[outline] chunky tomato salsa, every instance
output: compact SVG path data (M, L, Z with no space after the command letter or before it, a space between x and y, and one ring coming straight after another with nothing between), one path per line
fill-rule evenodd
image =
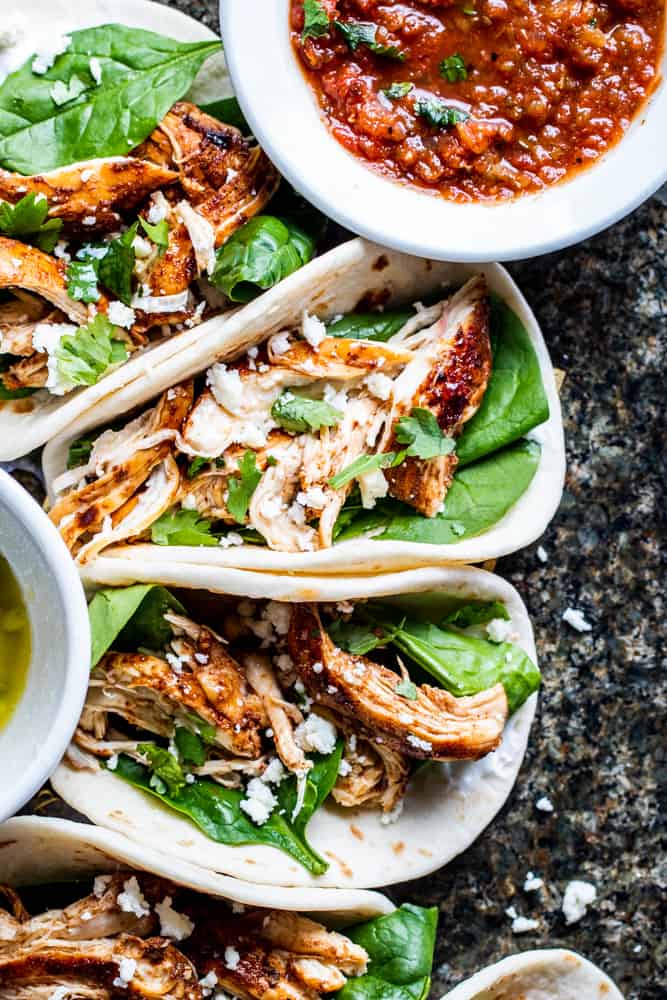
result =
M621 137L658 80L664 32L664 0L408 0L292 0L291 25L294 45L336 138L352 152L394 179L407 181L459 201L502 199L541 189L594 162Z

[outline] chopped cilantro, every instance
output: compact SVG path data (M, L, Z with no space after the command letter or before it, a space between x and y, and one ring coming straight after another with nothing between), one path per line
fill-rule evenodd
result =
M67 286L68 294L71 298L88 303L97 302L100 297L98 282L115 294L119 300L129 307L132 297L132 280L135 261L135 252L133 244L138 228L138 221L119 237L102 243L85 245L78 252L75 261L70 262L67 271Z
M402 61L406 58L405 53L401 52L397 46L391 45L384 45L377 41L378 26L371 22L345 21L334 21L335 25L347 43L352 52L356 52L361 44L377 55L387 58Z
M352 480L376 469L382 469L398 465L405 457L405 452L397 453L391 452L362 456L356 459L344 469L329 480L329 485L334 489L340 489Z
M48 253L53 251L63 224L61 219L47 219L49 208L47 199L42 195L31 193L22 198L14 205L0 200L0 232L11 238L16 238L31 244Z
M396 425L395 431L396 439L402 444L408 445L407 455L425 460L445 455L451 454L455 447L455 440L444 435L440 428L434 415L428 409L418 408L413 408L409 416L401 418Z
M462 81L467 79L468 75L466 64L462 56L458 53L455 53L442 60L439 67L440 75L451 83Z
M286 389L274 403L271 410L271 415L277 424L292 433L301 433L326 427L334 426L343 418L343 413L326 402L295 394Z
M114 336L117 329L108 319L106 315L98 313L88 324L78 329L76 333L62 337L56 350L58 372L64 382L70 383L72 387L80 385L94 385L111 366L126 360L128 355L124 342Z
M94 443L94 438L81 438L72 442L68 449L67 468L70 469L77 468L87 464L93 449Z
M301 37L302 43L309 37L321 37L329 32L330 22L330 17L321 0L304 0L303 11L304 9L304 25Z
M151 525L151 539L153 543L160 545L215 546L219 545L219 539L211 532L211 522L200 517L197 511L180 509L166 512Z
M408 95L414 87L414 84L410 82L394 82L387 88L383 89L382 93L391 100L398 100Z
M185 775L177 759L167 750L150 743L143 743L138 745L138 751L147 759L152 775L150 784L158 793L163 794L168 791L170 795L177 795L186 785Z
M403 679L394 687L394 692L400 696L408 700L413 701L417 700L418 696L418 690L415 684L408 679Z
M201 471L201 469L212 462L211 458L200 456L196 456L190 463L187 469L186 474L187 478L191 480Z
M230 479L228 485L228 494L227 507L230 513L239 524L244 524L252 496L262 477L262 472L257 468L255 452L247 450L244 454L239 464L240 476Z
M169 226L168 222L165 218L156 224L152 224L140 216L139 221L144 231L151 241L158 247L160 256L163 256L168 247L169 241Z
M414 104L414 110L417 115L424 118L433 126L439 128L446 128L467 120L470 116L468 112L449 104L444 100L435 96L419 97Z

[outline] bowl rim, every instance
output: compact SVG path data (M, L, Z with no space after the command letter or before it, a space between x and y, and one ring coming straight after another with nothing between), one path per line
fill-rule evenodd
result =
M35 756L26 768L0 791L0 822L15 814L39 789L55 770L69 742L78 722L85 699L88 685L90 657L90 632L86 599L81 581L68 551L57 530L37 503L9 473L0 468L0 502L33 540L41 552L62 599L63 613L62 627L66 640L65 676L56 712ZM29 679L21 699L30 698L30 680ZM31 615L31 629L39 626ZM16 576L20 575L9 561Z
M412 255L461 262L508 261L535 257L574 245L606 229L636 209L667 181L667 157L641 155L641 170L635 164L625 168L621 162L629 158L628 148L652 143L645 123L655 121L657 130L662 109L667 110L667 32L656 86L634 119L627 133L594 164L562 183L505 202L460 204L423 192L414 187L382 177L338 143L329 130L293 52L287 24L276 33L276 17L287 17L291 0L275 0L270 16L258 17L259 0L245 0L244 4L220 0L220 23L227 64L236 96L257 140L286 179L321 211L349 230L375 242ZM319 149L320 163L328 159L338 168L327 173L327 180L339 185L343 173L353 195L349 210L344 198L330 196L316 171L300 169L309 143L295 141L295 111L307 117L307 127ZM279 128L271 115L264 115L258 95L260 78L270 78L272 106L289 106L291 114ZM410 234L410 209L426 218L426 205L435 213L428 226ZM477 242L457 243L462 227L473 222L479 233ZM378 211L380 192L401 216L402 227L394 223L392 211ZM294 83L294 70L302 77L302 100ZM526 222L528 213L535 219L528 239ZM441 241L440 232L451 230L456 234ZM252 43L255 58L243 59ZM378 221L385 216L393 220L385 227ZM550 212L545 226L545 205ZM626 183L617 183L622 173ZM357 185L364 193L354 194ZM561 211L571 204L572 211Z

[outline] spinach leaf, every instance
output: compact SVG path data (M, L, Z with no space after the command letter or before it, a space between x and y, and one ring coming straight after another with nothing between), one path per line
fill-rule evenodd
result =
M495 643L429 624L414 622L404 622L391 641L398 649L439 681L446 690L457 697L471 695L488 689L498 683L503 683L508 700L510 714L514 713L539 686L541 679L540 671L519 646L511 643ZM389 619L386 624L389 628L393 623Z
M210 521L200 517L196 511L181 509L164 512L151 526L151 539L153 543L160 545L172 545L215 546L219 545L219 538L211 532L212 525Z
M216 252L216 265L210 277L211 283L218 288L233 302L248 303L262 291L272 287L310 261L315 253L315 242L306 231L287 219L282 220L274 216L264 215L253 218L243 226L221 247Z
M320 0L304 0L303 8L304 12L304 25L301 37L303 42L309 37L321 37L329 32L330 20L328 12Z
M203 765L207 756L206 747L202 738L196 733L184 727L177 727L174 734L174 742L181 758L184 762L199 766Z
M227 98L223 98L207 104L200 105L201 110L212 117L223 123L238 129L245 136L251 135L251 129L236 98L232 96Z
M91 666L94 667L118 639L120 648L136 650L140 646L157 649L161 648L172 634L163 617L168 609L184 614L186 609L164 588L151 584L138 584L129 587L104 589L97 592L89 603L88 610L91 633Z
M462 81L467 79L468 73L465 61L459 53L454 53L441 61L439 69L440 75L451 83Z
M466 465L517 440L530 430L548 419L549 407L542 380L538 359L527 332L517 315L498 296L491 296L491 330L493 357L492 375L480 408L472 419L466 425L457 443L459 467Z
M424 1000L429 993L438 919L437 907L427 909L405 903L393 913L375 918L345 930L346 936L366 950L370 958L366 975L350 979L336 995L339 1000Z
M262 472L257 468L255 452L247 450L244 454L239 464L240 476L231 478L228 482L228 494L227 507L230 513L239 524L243 524L254 492L262 477Z
M9 389L5 387L0 379L0 402L15 400L26 398L38 391L37 389L31 388L25 388Z
M289 432L294 433L302 433L326 427L334 426L343 418L343 413L324 401L314 399L293 393L289 390L284 390L274 403L271 410L271 416L275 422Z
M436 457L449 455L453 452L456 444L455 440L443 434L434 415L430 410L422 408L413 408L409 416L403 417L397 421L395 429L395 436L400 443L408 445L407 455L425 460L429 460Z
M504 604L498 601L485 602L475 601L461 605L447 614L442 620L443 625L450 624L462 629L473 626L485 624L495 619L509 620L510 616Z
M284 810L284 817L296 834L308 848L312 855L319 859L325 871L329 865L317 855L306 839L306 828L311 818L327 799L336 782L344 749L344 741L338 738L335 749L330 755L311 754L309 758L314 764L307 775L301 808L295 817L294 813L298 802L298 784L295 776L285 780L278 786L277 795L280 810Z
M326 325L329 336L351 339L365 339L386 342L403 328L405 324L414 314L414 309L410 308L388 310L383 312L365 312L351 313Z
M45 74L37 75L32 71L32 58L0 85L0 167L25 174L46 172L78 161L126 154L145 140L164 117L172 105L186 94L205 60L221 48L218 41L185 43L150 32L117 24L110 24L72 32L70 45ZM52 91L58 80L70 87L74 76L85 82L85 89L73 100L60 107L54 102ZM102 77L99 86L91 71L90 58L98 59Z
M379 627L373 623L337 620L327 627L328 634L337 647L354 655L363 656L375 649L390 644L399 625L389 628Z
M405 61L406 56L396 45L385 45L377 41L378 25L371 22L349 21L335 21L334 24L347 43L352 52L356 52L361 44L377 55L399 61Z
M329 485L334 489L340 489L352 480L364 475L370 471L397 466L407 453L404 451L400 453L389 452L371 455L360 456L329 480Z
M323 800L319 789L324 790L329 782L320 782L317 775L312 779L317 789L315 794L306 791L308 807L304 801L304 810L311 810L297 825L289 823L289 798L285 786L296 782L293 777L279 785L279 797L287 813L283 817L277 808L263 825L255 825L240 807L245 794L240 790L224 788L210 779L198 778L191 784L186 784L175 795L152 787L150 770L122 754L113 773L135 787L156 797L166 805L189 818L213 841L230 845L264 844L276 847L292 857L314 875L322 875L329 865L311 849L302 836L302 832L312 813ZM342 743L339 752L330 755L338 758L337 770L342 752Z
M83 385L94 385L110 367L127 359L128 353L123 341L113 336L117 328L113 326L104 314L98 313L87 325L79 328L75 334L62 336L56 350L57 368L62 381L72 387Z
M176 797L186 785L185 775L176 757L167 750L152 743L139 743L138 748L139 752L148 759L148 767L151 773L150 786L160 794L168 794Z
M447 128L466 121L470 117L469 113L448 103L444 99L434 96L416 98L414 105L414 110L417 115L424 118L431 126L438 128Z
M26 195L13 205L0 200L0 232L10 238L16 238L31 244L48 253L52 252L58 240L63 223L59 218L48 219L49 206L46 197L31 193Z

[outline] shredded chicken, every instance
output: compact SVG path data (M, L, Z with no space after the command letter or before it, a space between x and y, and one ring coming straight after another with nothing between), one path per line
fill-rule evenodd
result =
M355 734L355 726L348 724L343 760L349 768L349 773L339 775L332 791L333 798L340 805L346 808L379 806L384 813L391 812L405 796L410 775L410 762L407 756L392 749L383 743L378 744ZM345 727L340 717L334 715L337 727L344 731Z
M498 684L474 696L455 698L443 689L424 684L417 688L417 699L410 700L396 693L395 689L402 677L364 657L352 655L336 647L322 626L316 606L294 605L289 635L290 654L309 695L318 703L330 708L341 715L355 720L375 746L384 745L411 758L444 760L478 759L496 748L500 742L508 712L507 698L503 686Z
M19 241L0 236L0 289L24 289L48 301L78 325L84 325L88 319L88 312L86 306L70 297L67 292L64 265L53 257Z
M243 662L249 684L261 699L273 732L273 738L280 758L289 771L301 774L311 766L306 759L303 751L297 744L294 737L294 729L303 721L303 717L297 707L286 701L278 684L269 657L258 653L245 655Z

